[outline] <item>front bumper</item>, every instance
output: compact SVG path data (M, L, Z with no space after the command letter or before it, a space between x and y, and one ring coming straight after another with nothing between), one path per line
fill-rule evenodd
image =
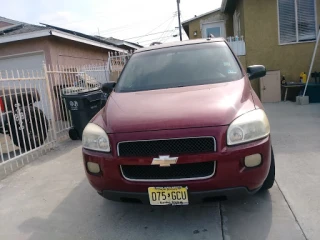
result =
M239 187L235 188L231 188L214 190L209 191L197 192L192 192L188 193L188 197L189 203L194 204L203 203L201 202L213 200L220 197L227 197L228 199L233 198L246 197L246 196L255 194L260 188L250 191L244 187ZM140 202L144 204L149 204L149 198L148 193L142 192L122 192L116 191L104 190L103 192L99 192L99 194L109 200L123 202Z
M225 144L227 126L216 127L178 130L168 130L152 132L115 134L110 134L109 138L112 148L111 153L105 153L92 151L83 149L83 157L85 166L88 161L98 163L101 169L101 174L97 175L90 174L86 168L86 173L90 184L101 194L110 199L116 200L123 196L136 196L144 202L149 187L187 186L189 195L202 195L215 198L216 194L221 195L221 191L227 193L234 192L241 195L240 192L253 193L263 185L269 171L271 160L271 142L270 137L249 143L230 147ZM120 165L151 165L153 158L147 157L139 158L117 157L117 142L152 139L162 139L188 137L197 137L199 136L215 136L217 143L216 152L202 154L180 155L177 164L214 161L216 162L216 170L214 175L207 179L202 179L185 181L147 182L140 182L130 181L124 178L120 169ZM262 155L262 164L254 168L246 168L243 163L246 156L252 155L258 153Z

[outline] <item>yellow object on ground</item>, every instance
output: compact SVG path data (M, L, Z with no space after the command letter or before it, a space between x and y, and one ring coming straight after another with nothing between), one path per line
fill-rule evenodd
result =
M300 77L302 83L306 83L307 81L307 76L305 72L301 72Z

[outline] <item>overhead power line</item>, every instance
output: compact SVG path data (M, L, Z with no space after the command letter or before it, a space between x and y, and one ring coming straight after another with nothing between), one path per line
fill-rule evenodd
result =
M121 29L125 29L130 28L130 25L126 25L122 26L113 28L107 29L100 31L100 33L113 32L117 31Z
M146 42L158 41L160 39L158 38L153 38L155 39L143 40L145 41L140 41L139 44ZM164 37L164 38L168 37L172 37L173 35L174 34L170 34L165 36Z
M163 31L149 34L143 35L138 36L125 39L123 40L128 40L141 37L149 36L159 34L166 32L171 32L176 30L166 30L168 31Z
M153 38L155 39L143 40L145 41L140 41L139 44L147 42L151 42L156 41L159 39L157 38Z
M128 24L120 26L118 26L106 29L101 29L100 32L101 33L112 31L122 28L135 28L136 25L141 25L146 23L146 21L145 20L141 20L141 21L132 22ZM170 15L167 15L163 17L169 16Z
M164 41L162 41L163 43L169 40L169 38L175 38L172 36L176 35L177 38L179 35L179 33L175 34L172 34L166 35L163 37ZM152 42L157 41L158 43L159 38L154 38L152 39L146 40L138 42L139 44L148 42ZM186 36L188 36L184 33L181 34ZM177 40L178 42L178 39Z
M152 33L152 32L160 27L169 21L173 18L176 17L174 16L176 15L172 16L162 23L147 33L145 34L149 34ZM135 41L138 41L142 38L140 38Z
M166 31L171 28L171 26L175 18L174 16L172 19L167 26L167 27L163 33L161 35L158 41L160 42L162 39L165 32Z

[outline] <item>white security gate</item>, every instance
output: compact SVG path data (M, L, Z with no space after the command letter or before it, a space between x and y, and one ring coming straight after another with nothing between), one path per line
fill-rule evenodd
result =
M131 50L130 52L126 53L117 52L115 53L109 53L109 55L106 70L108 74L107 75L107 81L110 82L116 82L125 65L130 58L133 53Z
M234 37L228 37L227 40L228 43L231 48L237 56L245 56L246 54L246 46L245 41L243 36L240 37L236 36Z
M0 75L10 78L19 79L20 77L37 76L43 76L43 67L43 63L45 59L43 52L38 52L34 53L22 54L17 55L2 57L0 59ZM30 80L32 84L36 85L40 94L41 99L45 99L49 102L48 96L45 89L45 81L44 76L41 80ZM48 116L51 115L49 109L43 108L38 103L34 103ZM14 82L11 82L11 87L14 88Z
M3 173L8 173L25 164L25 160L36 157L54 147L56 142L65 140L68 136L68 132L72 125L72 121L70 112L67 107L63 95L66 94L76 94L95 90L99 90L102 84L112 80L113 77L117 78L131 54L116 54L110 55L110 59L107 66L103 65L96 65L73 67L75 66L48 66L41 63L41 70L38 66L42 56L38 55L20 57L16 59L11 59L7 62L0 62L2 65L0 73L0 180ZM30 67L35 69L28 70L17 69L17 67L9 67L10 63L22 66L25 60L30 60ZM14 70L4 70L3 67L7 67ZM101 99L101 103L105 102Z
M39 152L46 151L54 146L56 135L55 126L52 118L53 112L50 96L50 90L47 83L46 78L43 72L26 72L21 70L16 72L10 71L2 71L0 75L0 166L11 160L31 154L36 151ZM41 109L47 109L46 113ZM40 96L48 96L44 98Z
M102 84L108 81L108 77L107 66L105 65L90 65L88 66L84 66L80 68L80 71L84 73L84 75L88 76L93 79Z

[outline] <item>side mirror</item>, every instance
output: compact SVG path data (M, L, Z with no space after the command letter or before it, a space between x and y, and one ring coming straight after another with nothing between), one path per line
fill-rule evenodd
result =
M263 77L266 75L266 70L265 66L261 65L252 65L254 66L250 66L247 68L247 72L248 74L249 80L251 80Z
M102 92L109 94L112 92L116 84L115 82L107 82L109 83L104 83L101 88Z

